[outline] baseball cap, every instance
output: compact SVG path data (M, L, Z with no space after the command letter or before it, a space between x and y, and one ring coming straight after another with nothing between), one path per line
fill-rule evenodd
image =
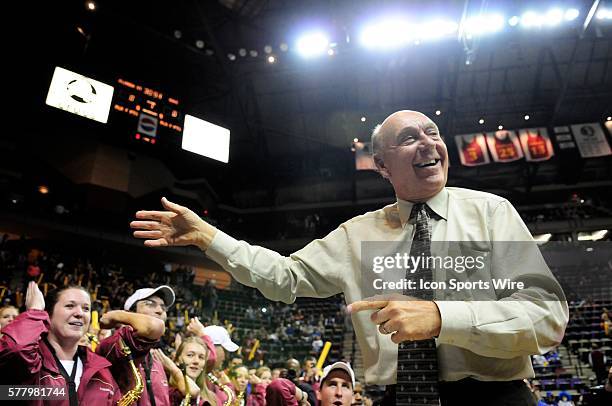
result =
M168 285L163 285L156 288L144 288L136 290L125 302L124 306L124 310L129 311L133 304L140 300L142 300L154 295L157 295L161 297L166 307L170 307L174 303L175 299L174 291Z
M208 326L204 328L204 333L211 338L215 345L220 345L228 351L230 352L234 352L240 347L232 341L227 331L224 327L218 326Z
M350 376L353 389L355 385L355 377L354 372L349 364L344 362L336 362L323 368L323 373L321 379L321 386L331 371L338 369L344 370Z

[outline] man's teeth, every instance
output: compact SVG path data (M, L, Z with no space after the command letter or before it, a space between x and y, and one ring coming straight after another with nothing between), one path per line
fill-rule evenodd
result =
M70 325L83 326L83 323L81 322L69 322Z
M428 166L432 166L438 163L439 161L439 159L434 159L420 163L414 165L419 168L423 168Z

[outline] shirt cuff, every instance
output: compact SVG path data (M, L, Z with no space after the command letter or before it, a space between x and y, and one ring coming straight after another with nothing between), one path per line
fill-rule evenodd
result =
M441 344L448 344L466 348L469 341L472 328L471 310L468 303L460 301L435 301L441 316L441 329L437 341Z
M225 233L218 229L209 247L206 249L205 254L211 259L217 263L222 264L226 262L230 256L236 249L239 244L239 241Z

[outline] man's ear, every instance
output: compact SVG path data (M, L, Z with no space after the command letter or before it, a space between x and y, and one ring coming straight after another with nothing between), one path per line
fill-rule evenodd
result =
M315 391L316 397L319 402L319 404L322 399L321 395L320 390L316 390L318 391ZM320 389L322 389L321 387Z
M385 165L383 160L378 154L374 154L373 157L374 162L379 172L383 178L388 179L389 179L390 175L389 171Z

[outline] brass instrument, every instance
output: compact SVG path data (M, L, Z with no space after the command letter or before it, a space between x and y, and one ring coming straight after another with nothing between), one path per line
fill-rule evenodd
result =
M234 403L235 397L234 393L232 389L226 385L221 384L218 378L212 373L208 373L207 376L210 381L215 385L221 388L226 395L227 395L227 399L226 402L224 402L223 406L230 406Z
M184 378L185 390L186 394L184 399L181 401L180 406L189 406L190 404L191 398L189 380L187 374L187 367L186 364L183 373Z
M243 398L244 400L245 395L245 391L241 391L238 395L235 401L235 406L240 406L242 403Z
M129 363L133 374L135 379L135 386L124 395L122 397L117 404L119 406L129 406L133 404L138 401L144 391L144 387L140 373L133 360L132 354L130 349L120 337L119 342L121 350L127 359Z

